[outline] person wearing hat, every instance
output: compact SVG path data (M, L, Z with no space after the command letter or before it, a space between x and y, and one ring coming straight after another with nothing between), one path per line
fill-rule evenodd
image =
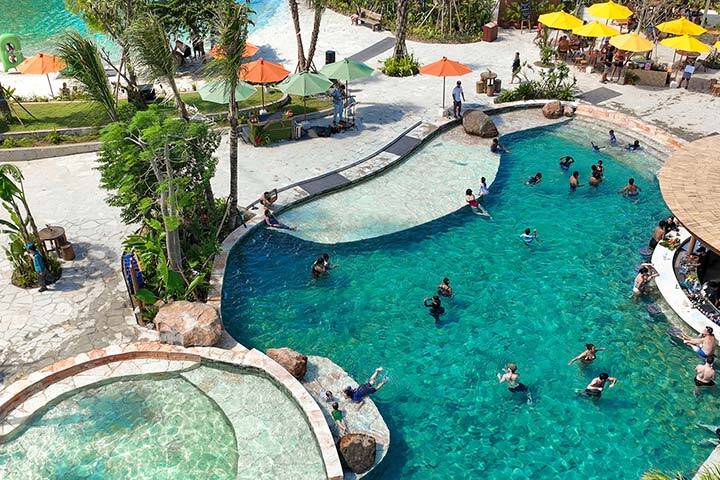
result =
M453 103L453 114L455 118L460 118L461 112L462 103L465 99L463 90L461 86L461 81L457 81L456 86L452 91Z
M40 287L38 292L43 292L47 290L46 283L47 285L47 269L42 254L38 250L34 243L28 243L24 246L26 247L27 255L32 259L35 272L36 272L37 280Z

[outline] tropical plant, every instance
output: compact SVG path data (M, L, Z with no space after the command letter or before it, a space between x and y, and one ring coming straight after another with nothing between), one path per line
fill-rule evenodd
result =
M101 104L112 121L117 121L116 101L113 95L97 48L93 42L85 38L76 31L67 31L59 40L58 50L61 57L72 70L74 78L80 82L93 100Z
M576 83L576 77L570 78L570 73L569 68L564 62L547 69L541 69L538 74L541 79L527 81L520 83L516 88L509 90L503 90L496 98L496 103L501 103L513 101L540 99L555 99L569 101L574 98L574 90ZM525 64L526 68L532 71L532 66Z
M248 23L248 8L231 0L226 2L216 15L214 28L218 35L218 44L224 55L210 63L207 69L210 75L224 82L225 87L229 94L229 107L228 118L230 125L229 152L230 174L230 190L228 198L229 216L228 220L229 228L233 229L238 225L239 211L237 206L238 192L238 111L235 92L238 84L238 73L241 69L245 61L244 54L246 43Z
M59 278L61 271L60 263L54 257L50 257L44 247L43 243L38 241L39 237L37 226L28 204L23 183L23 176L21 172L16 166L9 164L1 164L0 169L0 202L9 215L9 220L0 219L0 233L7 234L11 242L5 250L6 256L12 265L13 271L11 280L14 285L25 288L36 286L36 278L32 261L25 253L25 244L30 243L35 244L43 258L52 278Z
M189 119L189 115L174 78L176 71L173 54L168 41L168 36L160 21L153 14L145 13L137 17L133 22L128 31L128 38L132 59L149 80L164 80L170 87L177 107L181 117L185 120Z
M188 121L162 115L156 106L151 106L148 110L137 112L130 122L116 122L104 128L101 134L102 145L98 160L102 188L109 191L107 204L120 207L122 220L129 224L141 224L139 231L126 240L126 248L134 251L141 259L147 292L143 292L144 298L154 297L165 300L187 298L202 299L205 293L211 261L219 246L218 240L225 215L225 205L215 201L210 184L217 162L212 155L219 144L219 135L202 122Z
M540 64L545 67L552 66L553 64L552 59L555 54L555 50L551 45L546 45L541 47L540 54Z
M198 1L176 0L158 0L150 1L146 0L149 8L163 25L168 33L177 34L186 33L195 38L201 38L213 32L216 19L216 12L222 9L226 0L208 0Z
M389 76L398 77L402 77L416 75L419 71L420 64L415 57L411 54L399 58L391 57L385 60L382 69L383 73Z

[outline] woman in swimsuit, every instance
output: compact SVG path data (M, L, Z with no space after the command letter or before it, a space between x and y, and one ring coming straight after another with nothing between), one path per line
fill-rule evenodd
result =
M592 380L587 386L583 393L585 396L600 398L607 382L610 382L609 388L612 388L617 383L617 379L613 377L610 377L608 373L603 372L597 377Z
M601 182L601 177L598 173L598 170L597 165L592 164L591 169L591 175L589 179L589 185L594 186L598 187Z
M519 382L519 375L517 372L517 365L514 363L508 363L503 370L503 374L498 373L497 376L499 383L507 382L509 391L514 393L527 391L527 387L523 384Z
M439 295L447 297L451 297L453 292L452 289L449 284L449 278L445 277L442 282L442 283L438 285L437 290Z
M444 314L445 310L441 305L441 301L438 295L435 295L431 298L425 298L423 304L425 307L429 308L429 313L435 320L437 322L442 314Z
M480 198L482 198L489 194L489 190L486 182L486 178L485 177L481 177L480 182L480 189L479 194Z
M596 355L598 351L603 351L606 349L597 349L594 344L588 343L590 344L586 344L586 350L579 354L575 357L569 361L568 365L571 365L577 361L582 362L584 364L588 364L592 362L596 359Z
M471 189L467 189L466 192L466 201L475 212L479 212L479 204Z
M629 197L636 197L639 193L640 189L635 183L634 178L629 178L628 184L621 189L620 192L622 194Z
M604 175L604 170L603 161L599 159L596 165L597 171L598 176L602 179L602 178Z
M291 227L280 222L272 213L269 209L265 208L264 213L264 221L267 226L273 228L282 229L295 230L295 228Z

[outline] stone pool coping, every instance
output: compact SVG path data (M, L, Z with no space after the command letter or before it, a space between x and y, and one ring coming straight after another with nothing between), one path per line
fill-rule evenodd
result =
M11 384L0 392L0 442L30 419L48 404L66 394L80 388L110 379L144 374L176 371L205 362L215 362L261 372L283 389L302 411L316 440L328 480L342 480L343 471L331 432L322 410L305 387L286 370L263 353L255 349L250 350L237 343L230 351L212 347L198 347L186 348L154 342L138 342L124 345L115 345L87 352L68 358L32 373L26 377Z

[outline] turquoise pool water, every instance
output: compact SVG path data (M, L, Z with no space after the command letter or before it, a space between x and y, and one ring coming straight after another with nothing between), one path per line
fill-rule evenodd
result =
M54 51L55 39L66 29L74 29L87 36L93 38L102 45L112 49L111 43L103 36L90 31L81 18L67 11L63 0L1 0L0 5L2 11L0 25L0 33L14 33L20 36L23 50L26 56L42 51ZM281 0L254 0L250 2L255 13L254 18L255 24L254 28L259 28L266 25L282 4Z
M654 164L646 155L628 155L609 148L597 155L588 148L591 131L578 123L574 126L527 131L503 139L513 153L504 155L487 206L493 221L474 215L467 208L406 231L362 241L321 246L277 231L258 231L232 252L224 282L223 316L231 334L245 345L262 348L288 345L304 353L329 356L361 382L380 364L389 372L390 383L374 397L391 430L391 447L379 477L385 479L437 479L460 478L591 480L632 479L651 467L689 472L698 467L711 450L698 423L717 423L717 394L693 395L694 354L668 339L666 321L651 321L642 303L629 300L639 248L645 246L653 224L668 213L648 165ZM568 177L556 166L559 156L572 154L585 182L591 164L601 157L606 165L606 180L599 188L568 192ZM446 314L437 325L421 304L444 276L449 276L457 295L444 303ZM522 381L531 388L531 399L497 384L496 374L507 361L518 362ZM603 370L620 379L598 402L580 397L575 393ZM327 251L338 266L327 278L312 282L308 271L313 258ZM582 350L586 341L607 349L590 367L568 366L567 361ZM643 192L636 203L616 194L630 176L636 177ZM525 227L537 227L541 241L527 248L517 237ZM537 170L544 172L544 182L533 188L522 182ZM425 187L431 192L442 178L425 177ZM353 204L350 198L338 215L352 216ZM405 170L411 184L423 172ZM298 208L313 210L313 202Z

